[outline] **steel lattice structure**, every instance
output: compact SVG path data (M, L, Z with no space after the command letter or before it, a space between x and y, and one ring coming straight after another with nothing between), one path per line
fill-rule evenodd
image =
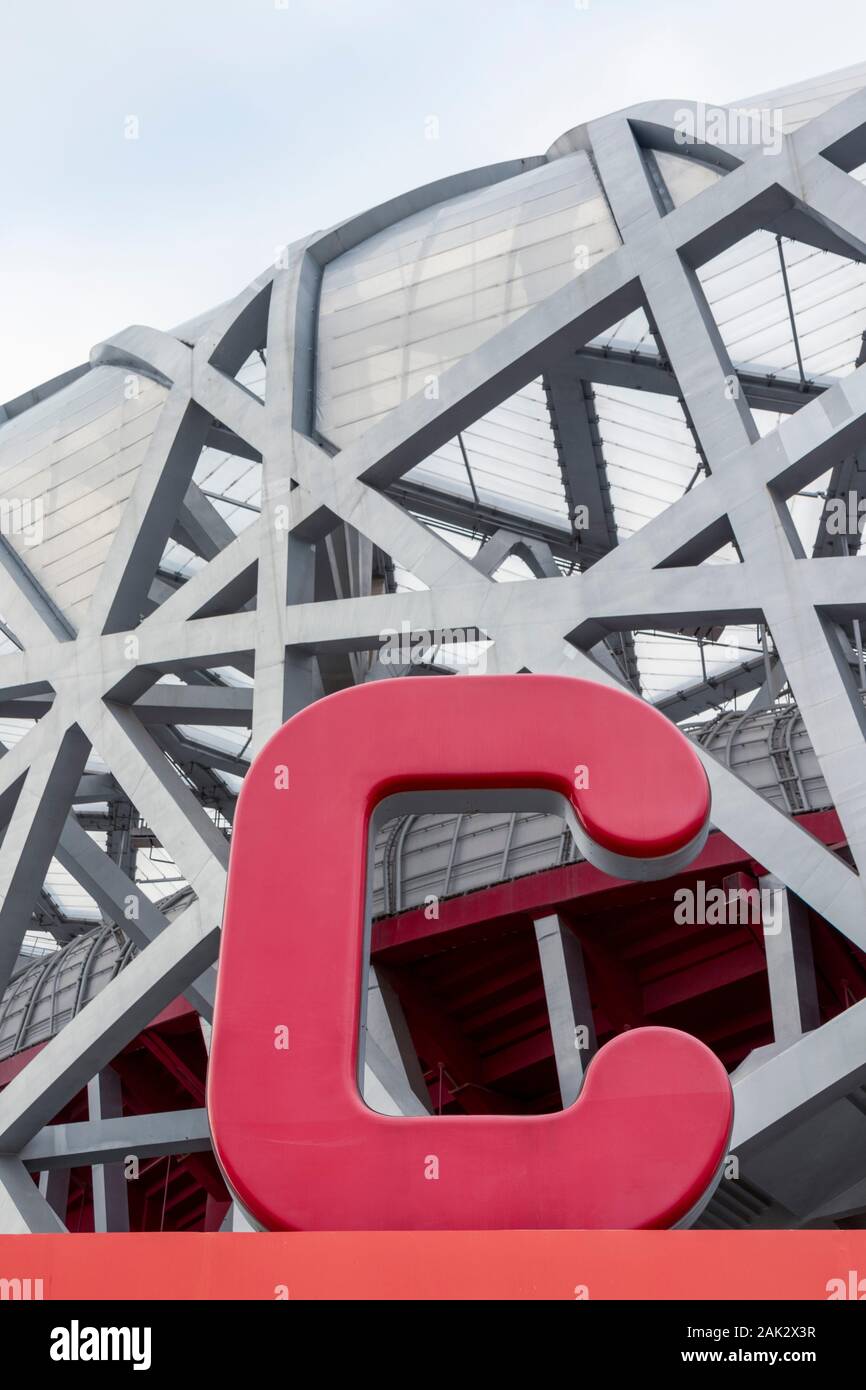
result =
M254 753L283 720L321 694L335 658L358 680L391 674L359 656L380 649L383 631L465 631L489 642L486 671L566 673L611 683L630 678L628 645L610 639L642 628L678 632L756 621L771 632L774 657L797 703L848 845L849 863L701 748L713 794L713 824L858 949L866 951L866 719L842 628L866 616L866 582L856 554L807 556L786 504L794 494L866 447L866 365L834 383L759 379L734 369L697 273L700 267L756 230L768 230L855 260L866 260L866 188L850 173L866 159L866 92L859 91L778 140L778 149L690 140L687 153L709 174L702 190L678 203L666 193L656 156L684 154L677 126L688 103L645 104L569 132L542 158L477 170L440 181L296 244L231 302L177 333L132 327L94 348L90 372L51 395L61 414L74 389L101 372L117 396L120 430L148 415L127 489L119 449L107 465L118 496L91 592L62 601L26 547L4 544L0 613L22 648L0 657L4 714L37 721L1 760L0 796L7 826L0 851L0 989L11 976L54 855L137 944L139 953L37 1053L0 1094L0 1231L53 1230L62 1224L27 1172L207 1147L203 1110L120 1118L105 1110L52 1135L51 1121L118 1053L163 1008L183 992L207 1022L212 1012L229 840L230 798L212 797L186 761L178 725L249 725ZM614 243L452 361L430 355L429 386L407 391L339 449L326 437L317 408L320 309L327 268L402 220L477 191L504 188L575 155L594 174L615 232ZM578 359L581 380L646 371L680 398L707 476L620 544L587 548L567 573L568 543L537 523L468 510L487 542L468 559L430 521L459 522L457 503L405 480L409 471L536 378L562 394ZM866 1077L866 1001L758 1058L736 1083L735 1149L857 1089ZM174 861L190 890L171 917L145 896L121 859L99 849L82 824L82 780L92 751L102 759L152 837ZM214 444L262 463L262 512L236 536L192 481L202 447ZM588 347L602 329L643 309L660 352L652 367ZM180 520L207 562L175 588L158 577L160 559ZM372 592L372 547L425 586L412 592ZM494 582L499 563L515 550L530 559L535 577L520 585ZM722 697L761 686L766 666L753 660L730 671ZM262 396L237 380L242 365L259 349L267 362ZM776 429L760 435L751 406L770 396L786 414ZM201 674L223 666L255 674L252 689L203 682ZM327 546L340 576L328 598L316 586L316 567ZM21 439L0 428L0 467L14 478ZM705 563L732 541L740 563ZM693 693L671 717L689 717L702 703ZM561 407L558 444L566 450L568 427ZM791 963L779 956L777 990Z

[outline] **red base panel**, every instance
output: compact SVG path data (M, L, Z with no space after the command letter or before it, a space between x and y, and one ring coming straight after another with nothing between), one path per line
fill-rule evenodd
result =
M866 1231L650 1232L513 1231L509 1232L382 1232L207 1235L164 1232L122 1235L0 1237L0 1278L30 1280L29 1295L51 1300L378 1299L397 1300L828 1300L831 1296L866 1299L866 1238Z

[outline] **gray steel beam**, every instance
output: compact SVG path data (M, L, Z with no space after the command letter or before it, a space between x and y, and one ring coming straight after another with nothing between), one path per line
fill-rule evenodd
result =
M107 1119L98 1123L91 1121L48 1125L37 1133L23 1148L20 1158L30 1171L62 1172L73 1167L97 1163L119 1163L131 1155L141 1159L165 1155L210 1151L211 1141L207 1113L203 1108L129 1116L119 1119Z
M92 1182L94 1231L129 1231L128 1194L123 1166L116 1162L92 1164ZM94 1125L122 1118L122 1101L120 1077L112 1067L105 1067L89 1080L87 1087L89 1121Z
M323 693L317 663L309 652L287 651L286 604L314 599L316 548L289 532L289 515L292 504L292 479L299 469L295 459L295 428L312 429L311 370L318 277L303 245L291 251L286 269L278 269L274 276L268 320L268 412L273 423L262 461L262 506L256 614L255 683L251 751L253 755L285 720Z
M492 577L510 555L515 554L522 560L537 578L560 578L562 573L556 563L550 548L545 542L525 538L516 532L500 529L487 538L473 559L473 565L485 576Z
M10 635L19 647L23 647L23 640L18 634L27 634L29 641L34 643L43 637L48 640L68 641L75 635L72 626L40 582L31 572L6 536L0 534L0 578L4 591L4 632Z
M535 920L534 925L542 972L558 1079L563 1108L568 1108L576 1099L580 1091L587 1066L597 1047L594 1020L580 941L556 913Z
M217 422L213 420L208 429L205 443L207 447L255 462L261 462L261 453L232 431L226 429Z
M169 920L154 905L142 889L125 874L96 844L79 823L75 816L69 815L66 820L56 851L57 859L95 901L102 912L143 950L170 928ZM216 980L216 972L211 968L187 986L183 993L205 1018L212 1019Z
M233 1200L220 1228L221 1232L246 1233L255 1233L258 1228L252 1224L251 1220L242 1209L237 1201Z
M860 547L861 532L859 527L853 535L848 532L841 536L830 529L830 524L836 509L831 505L834 500L840 499L847 505L852 493L858 507L861 500L866 498L866 452L861 451L837 462L833 468L812 551L813 558L850 553L856 554Z
M88 707L81 716L95 746L111 765L116 778L197 895L207 906L208 912L218 921L222 908L228 852L227 840L202 807L190 787L179 778L162 751L128 707L104 700L99 708Z
M76 724L64 730L59 729L60 711L53 711L22 740L22 745L32 740L33 760L18 783L6 782L10 792L17 792L13 814L5 832L0 850L0 989L5 988L20 951L21 943L47 872L70 804L90 750L89 744ZM0 774L16 772L16 749L0 760Z
M866 1082L866 1001L860 1001L755 1068L734 1082L735 1111L731 1150L746 1154L796 1129L801 1122L822 1111L834 1101L848 1095Z
M618 544L618 537L591 387L569 366L548 367L544 379L552 425L572 523L576 507L586 507L589 525L575 533L579 555L583 555L584 544L593 553L603 554Z
M367 995L363 1061L394 1106L394 1113L406 1115L424 1115L430 1113L429 1094L400 1001L386 972L382 967L372 964L370 968L369 985ZM367 1093L369 1082L365 1080L364 1097L370 1104L372 1097Z
M167 726L162 726L156 734L157 741L167 750L172 758L186 771L189 765L219 770L243 778L249 769L250 761L248 757L215 748L177 733ZM233 800L224 788L221 797L226 803ZM203 785L200 790L204 791Z
M373 545L353 527L344 524L332 531L317 548L315 590L316 598L349 599L372 593L373 567ZM320 654L318 658L319 673L326 694L358 683L366 677L366 663L358 653L342 655L334 653L327 656ZM325 564L319 564L320 554Z
M220 771L244 778L249 767L248 759L209 749L206 745L177 737L173 729L165 725L154 731L156 741L193 787L202 806L218 809L229 826L233 823L237 798L214 773Z
M606 348L601 349L585 347L574 355L572 362L576 373L588 381L678 398L680 392L671 365L665 357L655 354ZM736 368L735 373L747 402L752 408L791 414L835 384L833 378L813 378L803 383L799 378L769 371L763 374Z
M190 482L183 500L179 508L175 526L176 538L189 549L209 561L235 539L235 533L214 505L195 482Z
M31 1175L17 1158L0 1156L0 1233L10 1235L40 1233L56 1234L65 1231L66 1227L53 1209L41 1194Z
M656 707L677 723L696 716L712 708L720 706L737 696L754 690L761 686L764 678L764 660L760 656L748 660L735 667L685 688L666 695L656 702Z
M783 668L777 657L769 659L762 654L761 660L765 669L765 677L748 706L750 712L773 708L777 698L786 685L787 679Z
M176 517L186 495L207 432L209 416L180 389L169 393L153 434L147 458L140 471L135 488L124 511L103 570L102 581L88 611L84 632L91 634L102 631L118 631L135 626L144 609L148 593Z
M65 1222L68 1200L71 1173L69 1168L61 1169L45 1169L39 1173L39 1192L61 1221Z
M866 1163L866 1116L846 1098L828 1099L815 1113L801 1117L800 1122L786 1133L748 1147L741 1156L741 1170L756 1187L771 1194L795 1216L795 1224L809 1220L816 1207L834 1194L847 1192L862 1177Z
M809 1213L807 1220L824 1224L828 1221L837 1221L866 1213L866 1177L862 1177L843 1192L838 1192L828 1200L822 1202Z
M100 1068L108 1064L121 1049L217 957L219 933L218 922L203 916L200 904L194 904L104 988L96 1000L78 1013L11 1081L0 1096L0 1153L15 1153L70 1100Z
M10 420L30 409L35 405L49 398L91 370L91 364L86 362L68 370L28 390L16 397L0 405L0 425L6 420Z
M577 552L572 535L564 517L562 527L527 517L517 506L514 510L480 501L478 506L457 494L452 494L408 478L402 478L386 488L387 496L418 517L465 534L491 534L500 529L517 531L526 538L541 541L549 545L555 557L574 563L577 559ZM582 558L586 560L599 558L603 551L596 551L584 542Z
M712 470L714 486L723 498L742 556L761 570L770 563L786 577L784 586L762 582L764 614L791 686L808 726L856 862L866 853L866 808L859 790L866 775L866 720L847 668L842 664L828 615L803 594L798 601L796 591L803 578L797 537L781 497L767 489L744 492L742 471L733 467L733 459L752 454L760 436L745 401L727 390L731 364L695 272L682 258L658 256L662 240L651 246L653 233L663 238L648 185L630 126L617 116L593 125L593 146L601 177L616 186L615 216L626 239L633 239L646 301L689 407L690 416ZM816 662L815 652L825 652L829 660ZM808 417L801 410L790 425ZM832 391L815 404L824 407Z
M770 894L771 914L764 916L763 928L775 1042L787 1045L821 1024L808 914L805 906L775 875L766 875L759 880L761 891Z
M580 567L585 568L618 545L618 533L607 474L607 467L595 410L595 401L591 385L569 367L550 367L543 376L552 426L572 524ZM626 680L635 691L640 692L640 674L633 638L630 632L622 631L618 647ZM586 507L589 526L576 528L577 507Z

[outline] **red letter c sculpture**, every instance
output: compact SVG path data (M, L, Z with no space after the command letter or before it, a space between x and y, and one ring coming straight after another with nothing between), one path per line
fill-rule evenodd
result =
M722 1064L698 1039L673 1029L647 1027L620 1034L596 1054L576 1103L562 1112L535 1116L387 1117L366 1107L357 1082L362 979L366 980L367 854L373 812L386 799L420 791L501 794L504 805L535 789L565 797L582 853L601 868L629 878L661 878L689 863L706 838L710 805L708 783L695 751L677 728L635 696L581 679L519 675L499 677L416 677L375 682L322 699L289 720L258 755L242 787L233 836L209 1077L208 1103L216 1152L233 1192L256 1221L274 1230L565 1228L660 1228L687 1222L718 1178L732 1126L732 1091ZM275 1047L275 1030L286 1029L288 1048Z

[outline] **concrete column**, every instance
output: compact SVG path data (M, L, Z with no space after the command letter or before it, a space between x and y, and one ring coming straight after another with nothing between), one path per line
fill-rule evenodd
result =
M793 1042L820 1023L815 972L806 906L774 874L761 877L763 927L775 1041L784 1044Z
M581 945L578 939L568 928L557 913L536 920L534 924L541 965L563 1108L570 1106L579 1093L587 1066L597 1047L597 1043Z
M94 1231L129 1231L128 1192L122 1162L104 1165L94 1165L92 1169L94 1220ZM119 1118L123 1115L120 1079L116 1071L108 1066L88 1082L88 1097L89 1119L93 1122Z
M58 1233L66 1231L66 1227L38 1190L30 1174L19 1159L11 1155L0 1154L0 1233L7 1235L31 1233Z
M384 972L373 964L370 969L366 1019L364 1064L364 1098L371 1107L386 1113L406 1115L425 1115L430 1113L429 1094L399 999Z
M66 1219L71 1170L64 1167L50 1169L41 1171L39 1177L39 1192L65 1225Z
M235 1232L256 1233L257 1229L248 1219L236 1201L232 1201L219 1228L221 1232Z

